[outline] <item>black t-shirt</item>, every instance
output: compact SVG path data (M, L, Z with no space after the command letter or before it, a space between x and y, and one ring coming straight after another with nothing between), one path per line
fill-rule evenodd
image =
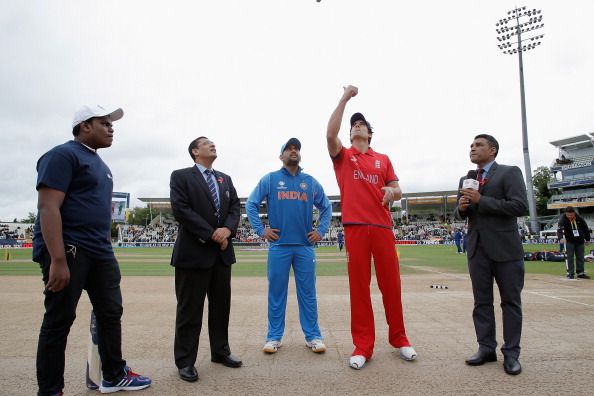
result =
M75 141L69 141L50 150L39 159L37 165L38 175L36 189L39 190L43 186L65 192L65 197L60 212L61 212L64 243L74 245L84 250L99 260L113 260L114 256L110 238L111 216L111 204L113 185L111 171L96 152ZM37 261L46 248L41 232L38 214L34 230L33 247L33 260Z

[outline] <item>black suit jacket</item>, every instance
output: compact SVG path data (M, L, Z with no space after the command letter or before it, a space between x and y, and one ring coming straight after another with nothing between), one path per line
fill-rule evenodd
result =
M485 250L489 258L495 261L503 262L504 261L523 260L523 249L517 223L517 217L527 215L528 206L525 185L520 168L513 166L499 165L495 162L490 168L485 184L480 187L481 198L479 204L471 204L465 212L460 212L457 206L455 212L455 219L462 220L468 218L469 224L467 249L469 258L473 257L479 243ZM466 177L460 179L459 190ZM462 197L459 192L458 200Z
M174 216L179 223L178 235L175 243L171 261L171 266L188 269L195 268L205 269L214 266L218 257L227 266L236 262L231 238L235 235L240 219L240 202L230 176L215 170L215 177L219 189L220 203L220 215L217 219L215 204L206 182L196 166L188 168L176 170L171 174L170 185L170 197L171 205ZM219 244L210 239L215 229L220 227L228 227L231 231L226 250L221 251Z

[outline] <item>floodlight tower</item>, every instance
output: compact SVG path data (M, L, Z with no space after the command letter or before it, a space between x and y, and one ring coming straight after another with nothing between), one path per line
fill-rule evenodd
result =
M499 42L498 47L506 54L512 55L518 53L519 63L522 127L523 150L530 219L531 226L530 228L533 233L541 231L537 221L535 200L530 161L528 143L525 96L523 65L523 52L533 49L540 45L544 35L534 31L543 27L541 10L532 9L527 10L525 6L507 12L508 16L500 20L496 24L497 39ZM521 37L525 32L525 38Z

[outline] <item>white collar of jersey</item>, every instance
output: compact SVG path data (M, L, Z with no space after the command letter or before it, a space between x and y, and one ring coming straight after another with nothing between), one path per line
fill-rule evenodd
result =
M83 143L78 141L78 143L82 145L91 151L96 153L97 151L98 150L94 149Z

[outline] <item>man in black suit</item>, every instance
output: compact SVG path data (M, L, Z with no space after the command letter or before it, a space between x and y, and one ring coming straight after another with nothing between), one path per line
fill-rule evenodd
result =
M205 297L208 296L208 324L211 354L211 361L230 367L241 367L242 361L231 353L228 341L228 329L231 294L231 264L236 263L231 238L235 235L240 217L240 202L230 176L211 168L217 156L215 144L207 138L202 136L192 141L189 146L188 151L195 163L193 167L176 170L172 173L170 181L170 197L173 214L179 223L179 229L170 264L175 267L175 285L177 301L176 326L174 348L175 361L181 379L191 382L198 380L198 374L194 365L197 357L198 345L202 322Z
M491 135L481 134L476 136L470 147L470 160L479 167L477 171L479 185L479 189L463 188L465 177L461 178L459 185L458 204L455 213L457 220L468 219L468 265L474 297L473 319L479 347L478 352L465 361L469 365L474 366L497 360L495 349L497 345L493 298L493 278L497 283L501 299L504 344L501 349L504 356L504 371L511 375L518 375L521 371L519 360L522 323L521 292L524 284L523 248L518 230L517 217L526 215L527 209L526 187L520 169L515 166L498 165L495 161L499 148L498 142Z

